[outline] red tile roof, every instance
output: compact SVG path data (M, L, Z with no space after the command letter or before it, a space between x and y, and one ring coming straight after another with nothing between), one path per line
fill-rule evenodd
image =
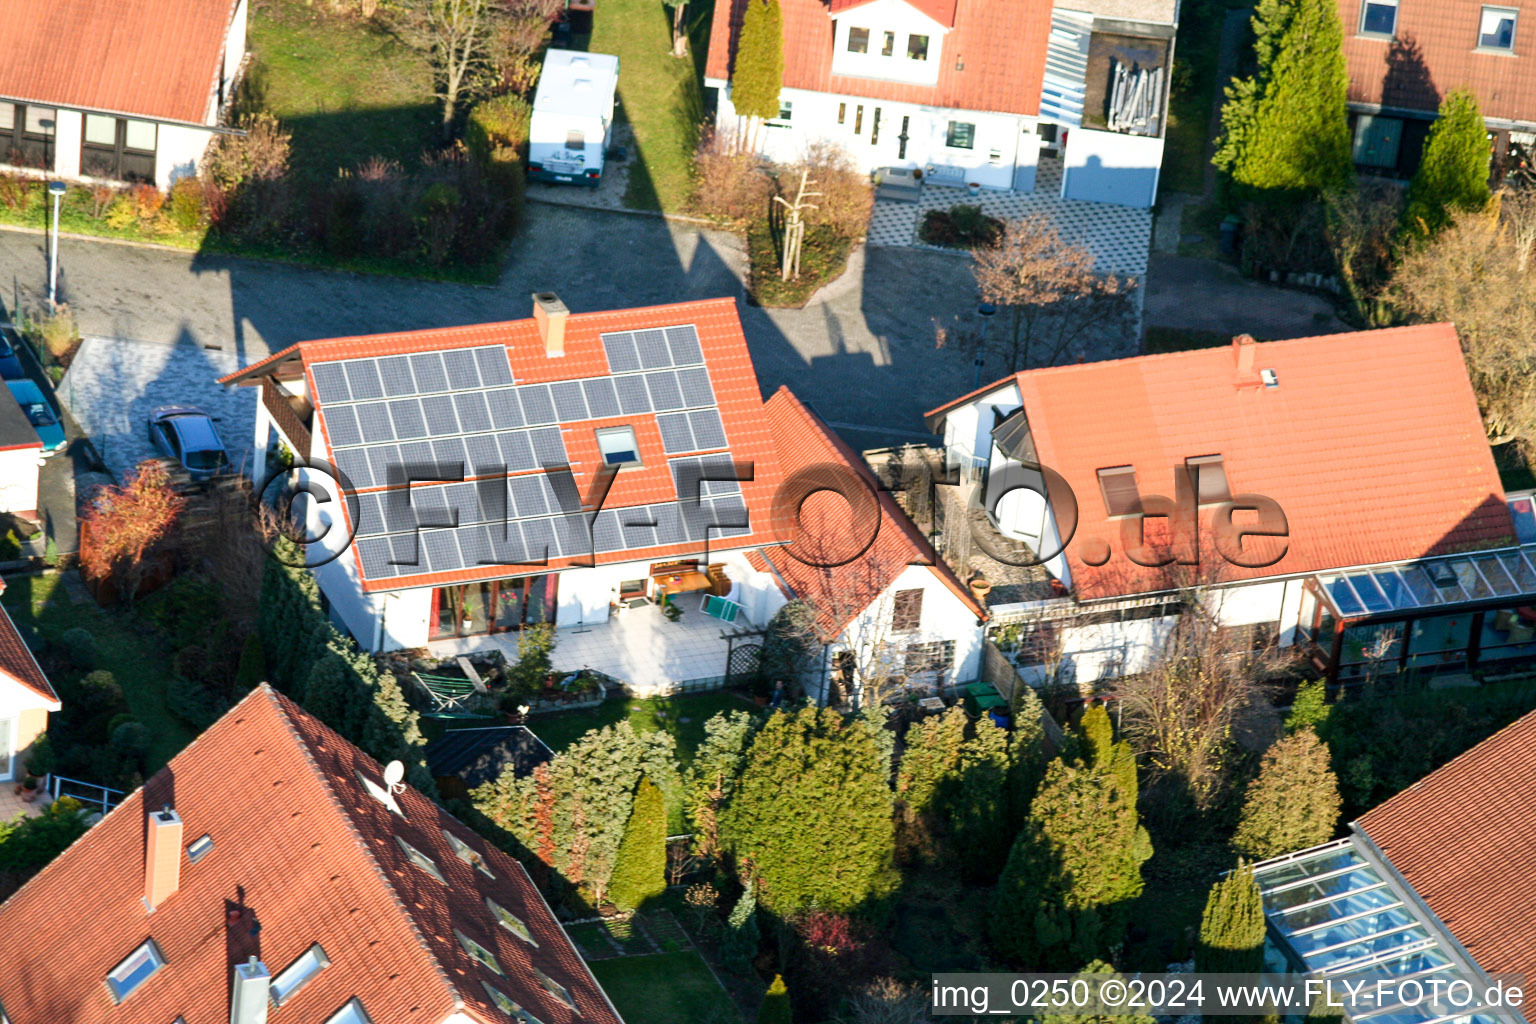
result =
M58 697L30 650L26 645L5 608L0 608L0 673L18 683L58 708ZM0 582L0 593L4 588Z
M954 27L957 0L907 0L910 5L928 17L947 27ZM847 10L862 6L875 0L831 0L830 13L835 16Z
M564 357L548 357L533 319L460 327L301 342L221 379L222 384L255 384L260 375L297 354L307 367L320 362L501 344L505 346L518 384L587 379L610 374L601 334L689 324L695 326L733 459L753 465L754 480L741 482L751 535L710 539L711 548L738 548L772 541L769 526L772 496L779 481L778 458L764 413L761 394L734 300L723 298L628 310L570 314L566 326ZM624 467L616 476L602 508L617 509L678 500L677 490L662 447L654 413L583 422L580 429L569 428L562 432L576 485L584 497L601 462L594 429L608 425L634 426L642 464ZM493 565L457 571L368 579L355 552L354 557L366 591L389 591L406 586L445 585L508 576L509 567ZM598 563L677 558L697 553L703 546L695 542L596 554ZM550 557L549 568L560 568L591 560ZM329 434L322 428L321 433L329 452ZM317 394L311 377L309 394Z
M441 1024L455 1009L484 1024L506 1021L481 984L488 981L548 1024L618 1024L619 1018L520 865L410 787L397 797L405 817L397 816L368 794L357 773L379 783L380 765L264 683L0 907L0 934L28 937L0 949L0 1001L14 1024L170 1023L180 1015L190 1024L227 1021L231 965L257 954L275 976L317 941L331 962L287 1001L277 1018L317 1024L355 996L377 1024ZM210 835L214 848L195 864L182 857L179 890L149 914L143 901L147 810L171 804L184 822L183 844ZM147 939L153 939L168 963L116 1008L104 981L106 973ZM464 953L453 932L455 928L494 953L506 976L497 975ZM522 919L539 944L533 948L496 922L487 897ZM480 854L495 877L491 879L454 854L444 833L451 832ZM542 988L534 967L570 990L581 1012L580 1018ZM408 860L396 836L431 858L448 881L441 883ZM238 923L227 924L227 907L243 910Z
M776 512L775 532L787 545L763 549L763 555L794 595L811 603L819 613L819 627L824 637L836 638L855 615L869 607L908 566L925 566L980 620L989 614L935 552L888 491L883 490L866 464L787 388L782 387L765 403L778 449L788 497ZM864 481L865 488L850 487L856 479ZM832 495L833 489L852 499Z
M833 23L827 0L781 0L784 29L784 87L955 109L1038 115L1050 26L1051 4L1042 0L922 0L913 5L942 23L955 26L942 41L942 66L935 87L832 75ZM748 0L716 0L705 77L729 80L736 42Z
M1349 74L1349 101L1434 113L1447 91L1467 87L1477 96L1483 117L1536 123L1536 56L1530 45L1530 26L1520 19L1513 54L1476 51L1482 5L1481 0L1438 0L1432 3L1408 3L1397 7L1397 41L1370 38L1357 35L1363 0L1339 0L1339 13L1345 28L1344 50Z
M1513 528L1453 325L1436 324L1255 344L1253 367L1275 369L1279 387L1235 386L1235 355L1231 346L1022 372L1015 377L1040 463L1061 473L1077 498L1078 526L1066 554L1076 594L1086 599L1170 589L1171 571L1134 566L1124 555L1120 520L1110 520L1098 483L1098 469L1133 465L1140 493L1174 496L1174 470L1191 457L1221 454L1232 493L1258 493L1276 501L1288 519L1289 538L1284 557L1270 567L1244 568L1221 562L1200 579L1221 582L1405 560L1429 554L1514 543ZM1100 568L1083 563L1084 548L1094 538L1110 543L1112 558ZM1256 551L1274 553L1274 542L1255 538ZM1202 515L1202 534L1209 538L1210 515ZM1253 520L1237 513L1237 525Z
M1354 824L1369 837L1485 972L1536 975L1536 902L1530 895L1536 860L1536 713L1530 713L1366 814Z
M198 124L211 122L227 33L238 0L8 0L0 6L0 36L6 40L6 59L0 62L0 98Z

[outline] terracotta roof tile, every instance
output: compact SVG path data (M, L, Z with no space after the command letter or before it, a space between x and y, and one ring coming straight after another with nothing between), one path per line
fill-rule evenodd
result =
M822 635L835 638L851 619L874 601L910 565L924 565L981 620L989 615L945 564L860 458L784 386L765 403L773 428L785 481L804 481L801 490L791 485L786 493L796 500L809 493L807 500L776 509L775 533L786 545L764 549L765 558L797 597L808 601L818 610ZM851 473L866 485L850 500L831 494L834 489L846 494ZM877 521L865 516L878 510Z
M912 6L935 21L947 27L953 27L957 3L957 0L907 0ZM833 15L874 1L872 0L831 0L830 11Z
M1061 473L1075 494L1079 520L1066 554L1078 597L1100 598L1169 588L1168 571L1134 566L1123 556L1120 521L1109 519L1098 483L1098 469L1132 465L1140 493L1174 496L1174 470L1191 457L1221 454L1232 493L1258 493L1276 501L1289 521L1286 554L1269 568L1242 568L1223 563L1215 570L1221 582L1397 561L1462 549L1513 543L1513 528L1453 325L1436 324L1255 344L1254 367L1276 370L1278 387L1235 387L1235 356L1231 346L1029 371L1015 377L1041 463ZM1110 542L1113 557L1098 569L1079 558L1091 537Z
M0 6L0 36L6 40L6 59L0 62L0 96L9 99L200 124L207 123L213 114L227 31L235 12L236 0L8 0Z
M1536 714L1532 712L1367 813L1355 824L1382 852L1483 970L1490 973L1515 972L1536 977L1536 901L1531 900L1531 879L1536 860L1536 831L1531 812L1536 806Z
M182 1015L190 1024L227 1020L231 965L257 954L275 975L317 941L331 962L283 1005L295 1021L320 1022L355 995L378 1024L439 1024L457 1008L485 1024L506 1019L491 1003L480 982L490 982L548 1024L618 1024L618 1017L520 865L409 787L397 797L405 817L396 816L368 794L356 773L380 782L380 765L264 683L0 907L0 933L29 937L0 951L0 999L14 1024L82 1024L129 1020L165 1024ZM183 844L209 834L214 848L195 864L182 859L179 890L150 914L143 903L146 810L172 804L184 823ZM105 973L150 937L162 951L168 964L117 1008L104 982ZM500 977L467 956L454 935L455 927L493 952L505 974ZM523 920L539 944L533 948L496 923L487 896ZM455 855L444 834L451 832L479 852L495 877L489 878ZM545 991L533 973L534 966L569 990L581 1011L580 1018ZM407 860L396 835L434 860L446 885ZM225 916L229 907L243 908L243 917L231 928Z
M1476 93L1483 117L1526 122L1536 121L1536 55L1529 44L1530 26L1521 18L1514 53L1478 52L1477 47L1482 0L1438 0L1432 3L1404 3L1397 7L1396 42L1357 35L1363 0L1339 0L1339 13L1345 28L1344 50L1349 74L1349 101L1434 113L1446 92L1463 87Z
M0 673L22 685L40 697L57 705L58 697L30 650L26 645L6 610L0 606ZM0 581L0 592L5 588Z
M1051 4L1042 0L923 0L914 6L952 28L943 41L942 64L935 87L832 75L833 24L827 0L781 0L784 28L784 87L956 109L1038 115L1050 26ZM747 0L716 0L705 77L728 81Z

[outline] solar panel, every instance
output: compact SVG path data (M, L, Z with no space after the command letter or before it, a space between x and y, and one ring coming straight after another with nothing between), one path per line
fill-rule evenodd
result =
M750 534L751 530L745 500L739 496L728 496L713 500L714 514L714 522L718 525L720 534L724 536L740 536Z
M325 363L315 365L311 369L314 378L317 394L322 404L348 401L352 398L347 384L343 365L339 363Z
M414 530L417 525L417 512L412 506L412 494L404 490L392 490L384 494L381 498L382 511L387 530L391 535Z
M509 384L513 381L507 351L500 346L474 349L477 364L483 384L488 387L503 384Z
M368 360L350 361L345 364L348 383L352 399L357 400L375 399L383 397L383 388L380 381L377 368L373 362Z
M676 375L681 389L685 406L690 407L713 406L715 401L707 370L697 367L677 371Z
M559 547L564 556L569 557L590 556L592 552L587 522L590 517L586 514L579 512L556 517L553 521Z
M525 421L530 425L550 423L556 420L555 409L549 394L548 385L527 385L518 389Z
M357 422L355 410L348 405L322 411L324 422L332 447L344 447L361 443L362 439Z
M643 378L636 376L618 378L614 381L623 415L631 415L649 412L651 409L649 397Z
M399 445L399 458L411 479L462 479L461 463L454 463L440 465L434 454L432 446L429 442L417 441Z
M421 536L421 542L425 552L428 568L434 572L453 571L464 567L454 530L446 530L424 531Z
M419 399L399 399L388 403L396 437L403 440L419 438L427 436L427 430Z
M611 373L621 373L641 369L640 361L631 335L627 333L602 334L603 342Z
M563 422L570 422L589 418L581 384L577 381L563 381L551 385L551 393L559 420Z
M646 330L634 332L634 339L642 367L648 370L671 366L671 357L664 333L659 330Z
M613 381L608 377L584 380L583 385L587 405L593 418L604 418L620 415L620 408Z
M367 444L381 444L395 439L387 406L383 403L370 403L356 407L358 423L363 442Z
M416 388L408 357L404 356L394 356L377 359L377 366L386 394L391 397L416 394Z
M694 325L683 325L666 329L666 336L671 354L671 361L673 366L686 366L703 362L702 351Z
M398 486L403 480L398 447L394 445L381 445L365 449L375 486Z
M726 437L718 410L711 408L692 412L688 415L697 449L707 449L722 448L726 446Z
M484 526L476 526L458 531L458 542L464 566L470 568L494 563L494 549L490 538L491 530Z
M644 548L657 546L657 530L649 509L644 507L617 510L626 548Z
M551 520L546 517L521 523L528 557L540 561L559 556L559 549L557 545Z
M712 509L710 503L707 499L696 504L692 502L685 501L679 504L689 541L702 541L706 539L708 528L712 521Z
M736 479L736 471L732 458L727 454L700 457L698 461L705 480L703 485L705 495L712 496L740 493L740 486Z
M418 394L448 391L448 382L440 354L435 352L415 354L410 357Z
M481 393L472 392L454 395L454 404L458 412L461 426L464 432L469 433L493 430L493 424L485 398Z
M461 433L452 396L443 395L423 398L421 404L428 430L432 437L441 437L455 435Z
M563 472L545 474L543 478L547 486L547 495L552 510L556 509L566 512L579 512L582 504L573 473L567 470Z
M362 449L342 450L334 453L336 467L351 488L365 488L375 486L366 451Z
M518 519L545 515L550 511L540 479L537 475L531 475L510 478L508 486Z
M494 429L503 430L524 425L521 406L517 399L516 390L512 388L505 388L486 392L485 395Z
M359 495L357 501L356 535L361 537L385 533L385 529L380 500L377 494Z
M679 499L686 502L693 502L701 496L703 471L699 459L672 459L669 464L673 478L675 490Z
M683 408L684 405L680 388L677 382L675 373L671 371L664 371L645 374L653 406L657 411Z
M514 431L497 435L502 456L509 472L523 472L537 467L529 432L525 431Z
M431 445L434 462L445 471L444 476L456 471L461 479L468 462L463 440L458 438L435 440Z
M489 523L501 523L509 518L511 511L506 483L502 478L477 481L474 485L476 492L476 501L479 512L479 521Z
M427 487L423 488L413 488L411 492L418 522L422 527L441 528L451 528L458 525L454 512L448 504L446 488L440 487Z
M659 414L656 419L666 453L690 452L696 450L692 432L690 428L688 415L684 413Z
M489 526L487 538L490 543L495 564L506 565L524 564L526 560L526 547L519 522L496 523Z
M540 466L548 467L568 464L565 446L560 429L556 427L546 427L530 431L535 458Z
M606 510L599 513L594 522L592 530L592 541L594 549L601 554L623 548L623 536L616 511Z
M358 541L357 547L364 575L370 578L385 578L395 574L395 568L391 563L391 541L386 538Z
M456 391L477 388L481 385L474 352L469 350L455 350L442 353L443 360L450 387Z
M502 470L503 462L497 442L493 435L476 435L465 439L471 470L476 476L498 473Z
M459 523L461 527L486 521L478 499L475 483L450 484L446 489L446 496L449 507L457 512Z
M658 543L665 545L679 544L687 541L687 535L679 507L676 502L651 506L651 513L657 524Z

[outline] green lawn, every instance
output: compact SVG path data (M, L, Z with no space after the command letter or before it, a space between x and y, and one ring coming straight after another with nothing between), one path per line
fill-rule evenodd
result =
M258 61L256 89L268 108L293 132L292 162L295 170L310 177L331 178L339 167L353 168L374 155L397 160L409 168L419 160L422 150L434 142L438 116L428 67L419 55L360 22L328 16L318 6L298 0L259 0L252 8L249 33L250 47Z
M712 4L689 5L690 57L671 57L670 10L658 0L606 0L596 9L592 34L586 45L591 52L615 54L621 59L618 89L622 117L627 118L634 131L635 143L625 203L628 207L685 213L690 200L692 159L704 113L700 68L707 48Z
M569 746L588 731L610 725L626 719L639 732L665 730L677 740L679 760L686 766L704 737L704 723L718 712L737 710L758 710L735 694L723 691L666 698L608 700L598 707L535 717L529 723L530 729L556 753Z
M88 600L79 604L72 603L62 588L60 575L11 578L1 600L15 621L35 627L48 641L56 643L65 630L79 626L94 634L97 646L97 667L114 673L131 713L150 730L154 737L149 756L149 772L157 771L196 736L191 728L171 713L167 693L169 656L151 639L146 639L146 628L120 610L105 610Z
M689 951L597 961L590 964L592 972L623 1018L630 1021L665 1022L669 1024L725 1024L742 1020L727 994L717 982L697 953Z

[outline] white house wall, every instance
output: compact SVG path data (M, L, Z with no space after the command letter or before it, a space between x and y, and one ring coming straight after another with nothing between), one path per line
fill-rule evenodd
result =
M0 451L0 512L35 515L38 505L38 487L40 448L20 448Z
M948 677L942 684L949 687L974 680L979 676L983 631L974 611L953 592L929 566L912 565L904 568L900 575L861 613L851 622L833 649L876 650L880 647L904 646L914 643L951 640L955 642L954 660ZM896 592L920 588L924 593L918 631L909 633L892 633L889 627Z
M76 178L80 176L80 163L84 121L83 114L77 110L57 110L55 121L54 171L57 176L68 178Z
M1277 624L1280 646L1288 646L1294 642L1304 584L1302 579L1260 581L1250 584L1215 589L1204 597L1205 605L1223 626Z
M1069 131L1064 155L1063 198L1101 202L1137 208L1150 208L1155 202L1165 140L1161 138L1120 133L1079 127Z
M214 133L206 129L179 125L161 124L158 129L156 160L156 184L166 189L181 178L195 175Z
M1170 616L1104 623L1067 625L1061 632L1061 671L1064 679L1085 685L1147 670L1173 630L1178 618Z
M248 12L248 0L241 0L237 6L226 37L225 49L221 71L220 96L228 100L245 53Z
M875 0L841 12L835 19L832 70L833 75L885 80L917 85L936 86L942 62L944 38L948 28L919 11L905 0ZM927 59L914 61L907 56L909 35L928 36ZM866 53L848 51L849 32L855 28L865 28L870 35ZM888 56L883 54L885 31L894 34L892 53Z

